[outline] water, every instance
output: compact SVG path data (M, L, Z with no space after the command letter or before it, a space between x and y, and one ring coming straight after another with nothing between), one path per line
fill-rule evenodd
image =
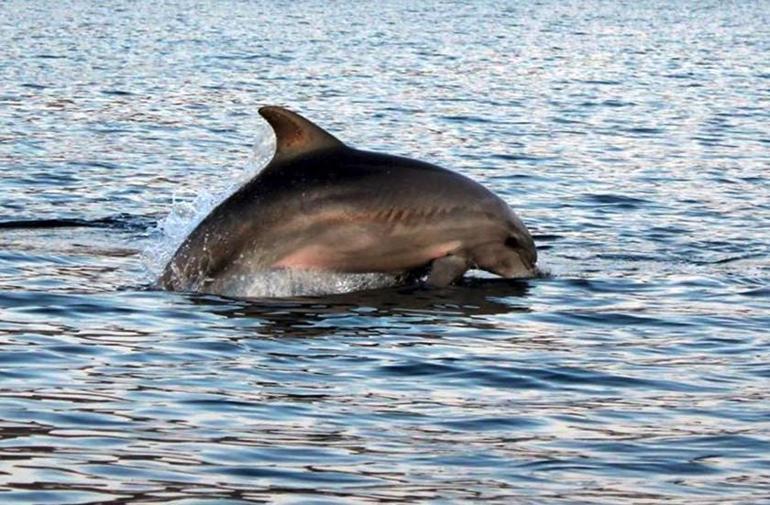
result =
M770 499L770 337L770 7L767 2L449 2L178 2L10 2L0 3L0 352L0 502L5 503L242 503L266 500L287 503L478 501L505 503L757 503ZM256 112L262 104L289 105L357 147L420 158L460 171L491 187L511 204L534 232L548 277L514 283L476 275L464 285L440 290L393 288L329 296L236 300L147 290L164 257L206 210L258 169L271 154L271 134Z

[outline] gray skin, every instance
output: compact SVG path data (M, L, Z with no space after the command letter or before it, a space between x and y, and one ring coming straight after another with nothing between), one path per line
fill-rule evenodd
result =
M529 231L505 202L478 183L460 174L418 160L354 150L306 119L281 107L270 106L259 109L276 134L276 154L260 173L215 208L182 243L158 280L162 289L227 294L236 283L261 271L279 268L352 273L377 272L400 276L427 274L427 284L444 287L460 278L468 269L479 268L507 278L534 276L537 252Z

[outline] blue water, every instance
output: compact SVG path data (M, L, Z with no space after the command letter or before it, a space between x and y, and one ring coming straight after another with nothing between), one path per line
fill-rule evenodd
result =
M0 2L0 503L253 503L421 502L738 504L770 501L770 21L770 4L764 1L602 2L278 2L211 1ZM466 285L438 290L398 288L324 296L241 300L149 290L163 262L193 223L270 158L273 138L256 111L263 104L286 105L314 120L353 146L422 159L457 170L489 186L513 206L534 233L546 277L524 281L495 280L474 272Z

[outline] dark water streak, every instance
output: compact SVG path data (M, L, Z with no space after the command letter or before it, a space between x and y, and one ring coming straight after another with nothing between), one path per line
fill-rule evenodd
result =
M143 216L137 217L125 215L119 215L93 219L79 219L75 218L67 219L40 219L6 220L0 221L0 230L52 228L76 228L80 227L93 228L102 228L125 229L140 231L145 231L157 226L156 222Z

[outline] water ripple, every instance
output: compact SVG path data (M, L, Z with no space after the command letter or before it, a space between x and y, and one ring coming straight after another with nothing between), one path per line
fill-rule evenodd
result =
M213 2L190 7L178 2L68 2L67 7L10 0L0 6L0 301L0 493L3 503L231 503L448 502L533 503L759 503L767 501L770 469L768 424L770 237L768 65L770 12L762 2L515 3L432 1L423 3ZM290 106L329 128L352 146L433 161L479 180L510 202L535 234L543 276L525 281L496 280L476 271L460 285L444 289L391 287L319 297L237 299L154 291L151 284L175 247L213 206L255 173L272 156L274 139L256 110L268 102ZM262 279L266 295L291 295L276 279Z

